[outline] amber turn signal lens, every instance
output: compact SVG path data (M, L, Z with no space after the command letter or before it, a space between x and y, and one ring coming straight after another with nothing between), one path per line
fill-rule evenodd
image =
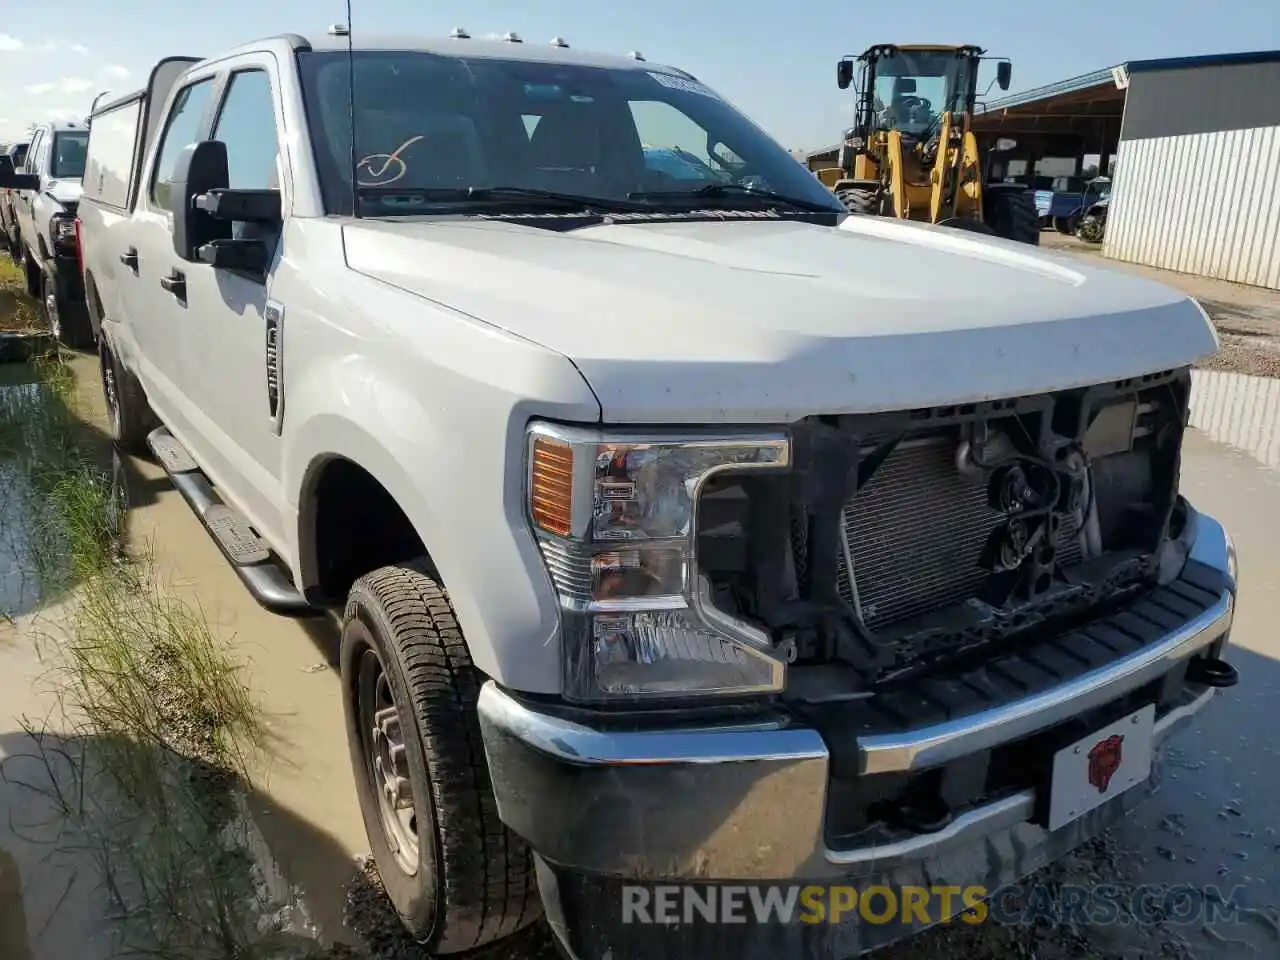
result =
M530 497L531 514L535 525L546 532L561 536L568 536L572 530L573 448L567 443L545 437L537 437L533 445Z

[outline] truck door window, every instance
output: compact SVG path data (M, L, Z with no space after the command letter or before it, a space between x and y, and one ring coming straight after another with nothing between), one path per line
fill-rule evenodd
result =
M226 144L230 185L234 189L273 189L279 186L277 168L278 143L273 95L268 74L261 70L246 70L233 74L217 120L212 138Z
M183 88L176 96L166 123L151 186L151 199L160 209L169 210L169 190L181 150L198 139L200 125L213 90L213 78L207 78Z
M244 70L233 74L219 112L212 139L220 141L226 146L230 187L234 189L279 189L278 142L274 101L269 75L264 70ZM260 225L237 223L233 225L233 236L247 239L251 233L258 239L270 242L278 231L270 229L265 236Z

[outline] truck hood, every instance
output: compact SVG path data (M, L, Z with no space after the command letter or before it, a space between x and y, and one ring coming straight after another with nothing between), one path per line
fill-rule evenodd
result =
M882 411L972 402L1099 383L1187 365L1217 350L1215 331L1196 301L1163 285L1035 248L964 231L869 217L849 217L837 228L773 219L612 223L564 232L497 220L357 221L343 226L346 255L350 268L568 356L594 390L606 422L691 423L787 423L806 415Z
M60 179L52 179L41 184L41 191L50 196L62 205L77 205L82 196L82 184L80 180Z

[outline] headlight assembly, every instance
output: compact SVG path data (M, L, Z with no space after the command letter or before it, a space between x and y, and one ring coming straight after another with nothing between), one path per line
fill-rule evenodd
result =
M622 433L535 424L528 432L528 514L561 605L565 698L577 701L725 696L775 692L783 687L785 668L766 636L711 609L694 554L698 492L707 478L723 471L788 469L791 447L786 435Z

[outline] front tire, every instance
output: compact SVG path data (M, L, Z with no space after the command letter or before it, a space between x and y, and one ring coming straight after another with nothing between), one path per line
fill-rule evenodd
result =
M499 821L475 709L482 678L472 664L448 596L422 562L381 568L358 579L349 593L344 616L340 656L343 697L351 759L367 835L385 890L409 933L437 953L453 953L478 947L517 932L541 915L529 847Z
M841 202L849 213L859 215L878 215L880 211L880 202L877 190L863 187L850 186L838 188L835 192L836 196Z
M86 304L72 302L58 294L56 279L51 272L41 272L40 289L40 299L45 311L52 335L57 341L73 349L80 349L93 345L93 335Z
M1039 218L1032 193L1025 190L988 189L983 194L983 218L995 235L1008 239L1033 245L1040 245Z

